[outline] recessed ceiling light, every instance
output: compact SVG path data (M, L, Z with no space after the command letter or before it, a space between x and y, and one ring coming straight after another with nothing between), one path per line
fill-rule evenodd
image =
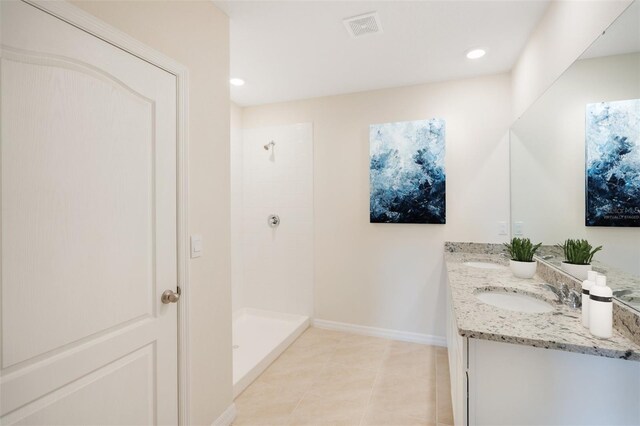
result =
M485 56L486 52L484 49L471 49L473 50L469 50L466 54L467 59L478 59L484 56Z
M245 83L246 82L242 79L238 78L231 78L230 80L230 84L236 86L243 86Z

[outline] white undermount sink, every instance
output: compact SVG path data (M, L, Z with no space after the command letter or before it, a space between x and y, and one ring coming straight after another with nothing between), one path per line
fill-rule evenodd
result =
M486 269L499 269L503 268L503 266L499 264L489 262L473 261L467 261L469 262L464 262L464 265L467 266L475 268Z
M517 312L528 313L544 313L554 311L554 306L539 298L525 294L502 291L495 291L482 291L475 294L477 298L484 303L503 309Z

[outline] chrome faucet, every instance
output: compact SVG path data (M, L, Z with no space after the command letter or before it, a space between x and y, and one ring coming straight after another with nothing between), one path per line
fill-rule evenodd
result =
M620 297L628 295L632 293L632 291L627 289L623 289L625 290L614 290L613 293L614 297L620 298Z
M578 292L574 290L570 290L566 283L561 283L559 288L549 284L544 284L544 286L553 292L557 297L559 303L564 304L572 308L580 308L582 303L581 302L581 296Z

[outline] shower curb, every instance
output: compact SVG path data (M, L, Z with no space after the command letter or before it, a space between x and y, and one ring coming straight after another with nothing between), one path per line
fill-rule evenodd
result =
M232 403L212 424L212 426L230 426L236 418L237 413L235 403Z

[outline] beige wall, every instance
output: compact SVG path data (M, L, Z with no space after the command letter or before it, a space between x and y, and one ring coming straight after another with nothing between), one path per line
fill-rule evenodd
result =
M74 4L188 67L189 75L189 232L200 234L204 237L204 256L190 262L190 284L191 394L191 422L195 425L210 425L232 402L231 317L230 275L229 144L229 91L228 80L229 58L229 19L209 1L125 1L111 2L73 1Z
M505 238L497 235L497 221L508 221L508 130L511 115L509 77L505 74L466 80L374 91L247 108L243 110L243 126L249 128L313 121L314 137L315 308L317 318L362 325L444 336L444 295L443 244L444 240L499 242ZM446 120L447 225L369 224L369 124L422 119L440 116Z
M230 205L231 213L231 266L232 288L232 312L236 312L241 308L245 306L242 288L242 282L244 273L243 268L244 263L242 253L243 195L243 186L242 182L243 170L242 118L242 108L231 101L230 108L230 167L231 173L230 178L231 192Z
M595 40L634 0L553 0L542 19L532 34L512 71L513 117L518 118Z

